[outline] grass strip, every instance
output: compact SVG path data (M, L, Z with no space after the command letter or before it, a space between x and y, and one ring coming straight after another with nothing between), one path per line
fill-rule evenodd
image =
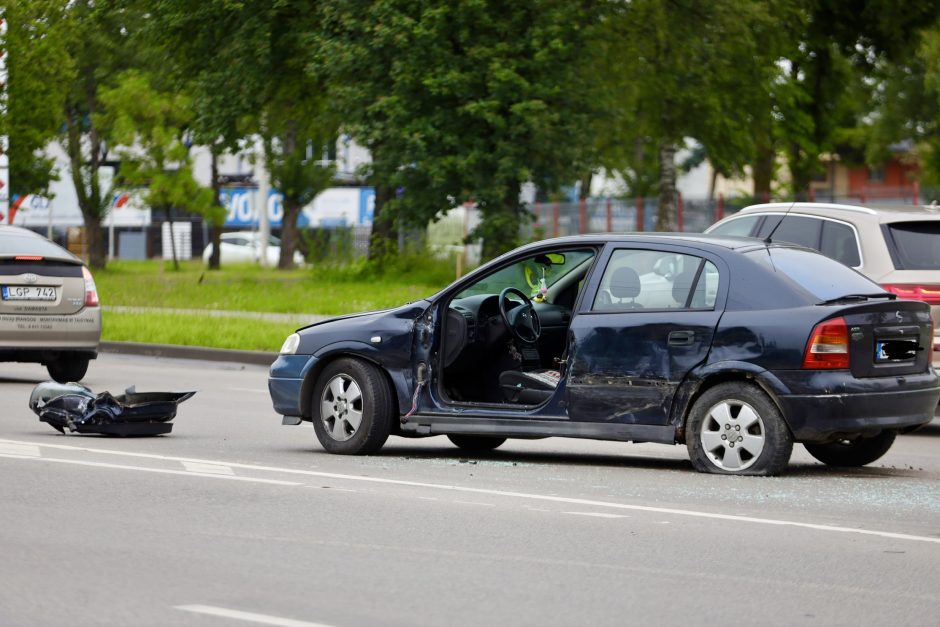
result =
M231 318L215 316L168 313L122 313L106 312L103 318L103 339L107 341L122 341L180 345L243 350L278 351L286 337L298 328L296 324L241 318Z

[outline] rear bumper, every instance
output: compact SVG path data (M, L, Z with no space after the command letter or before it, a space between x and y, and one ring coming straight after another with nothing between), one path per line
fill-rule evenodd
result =
M787 383L788 393L779 393L778 398L786 420L797 441L823 441L841 434L873 433L884 429L899 430L910 430L932 421L940 399L940 380L932 368L929 373L896 377L857 379L846 373L808 374L792 374Z
M0 314L0 351L19 350L54 351L79 349L96 351L100 341L102 328L101 307L87 307L73 314L56 314L10 313Z

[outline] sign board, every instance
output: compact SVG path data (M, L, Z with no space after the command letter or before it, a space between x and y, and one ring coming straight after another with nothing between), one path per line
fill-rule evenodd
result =
M374 212L375 193L372 187L350 187L348 188L330 188L319 194L313 202L304 207L298 219L298 224L301 228L310 227L356 226L371 225ZM227 208L226 227L258 227L259 221L257 206L260 192L256 188L244 187L231 187L220 190L221 203ZM269 223L274 228L280 228L283 217L283 195L273 189L268 194L266 205Z

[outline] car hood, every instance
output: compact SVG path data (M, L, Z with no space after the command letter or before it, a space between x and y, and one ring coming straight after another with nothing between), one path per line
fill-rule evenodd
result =
M336 317L309 325L297 331L301 339L297 354L314 354L328 345L351 342L371 345L373 336L378 336L387 341L402 336L410 336L414 321L432 304L426 300L419 300L394 308L376 311L355 313Z

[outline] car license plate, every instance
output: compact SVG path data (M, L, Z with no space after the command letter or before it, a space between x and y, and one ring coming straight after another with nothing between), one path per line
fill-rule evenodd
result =
M56 300L56 288L49 286L2 286L2 299L5 301L52 301Z
M875 346L875 361L879 363L891 361L908 361L916 358L917 342L913 340L901 339L876 341Z

